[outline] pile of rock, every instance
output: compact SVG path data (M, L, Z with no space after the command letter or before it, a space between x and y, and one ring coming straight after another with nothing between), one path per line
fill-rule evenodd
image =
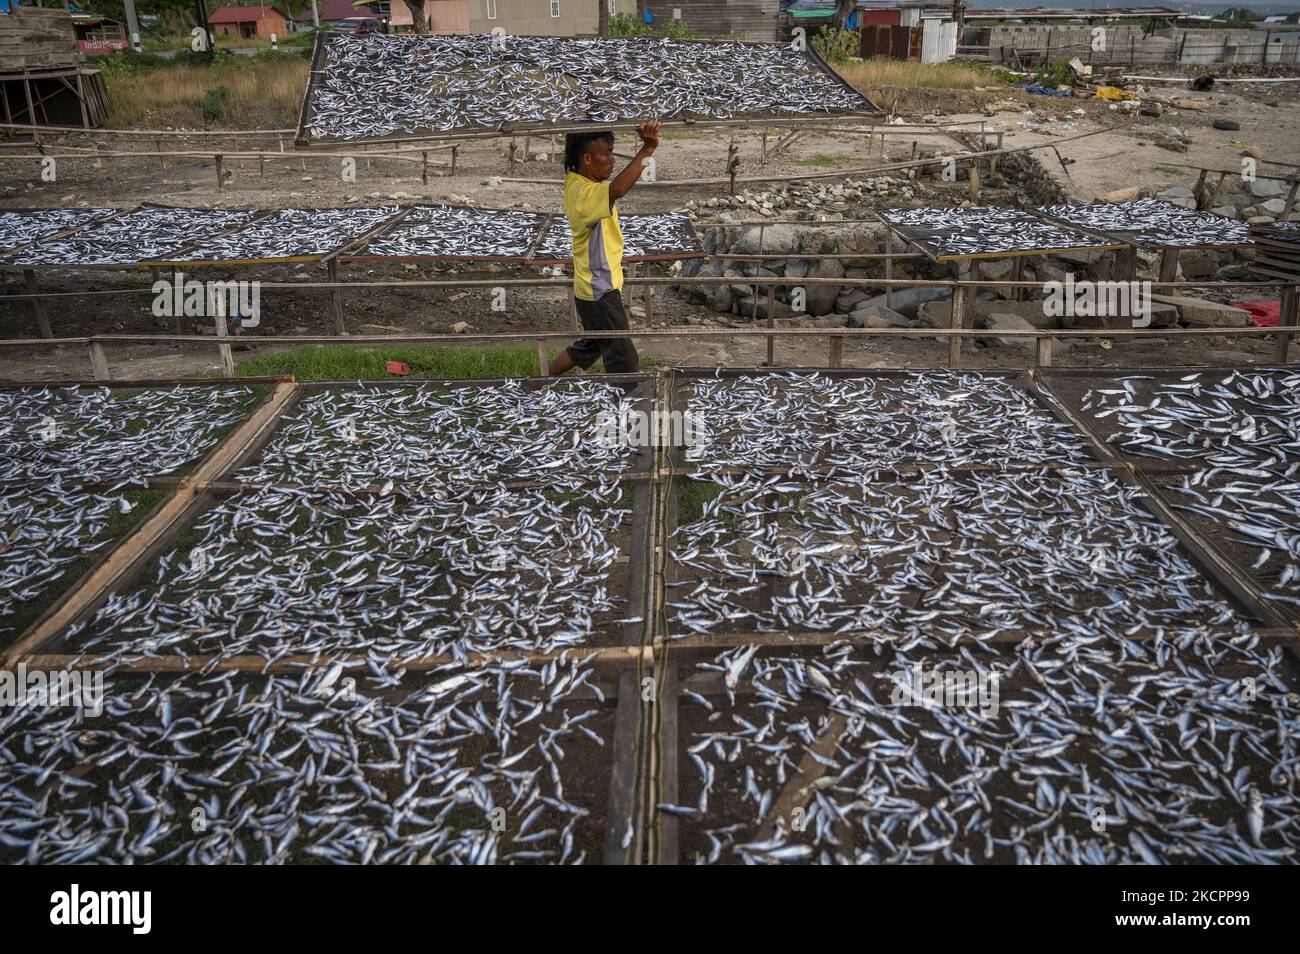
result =
M747 284L746 277L785 278L795 284L806 278L859 279L881 276L882 261L866 257L883 251L885 234L884 226L870 223L833 229L777 224L761 228L753 226L707 230L703 238L705 250L711 254L846 255L845 259L773 258L759 262L687 261L679 274L686 276L722 277L731 281L710 286L678 286L681 295L716 312L768 319L767 287ZM848 315L876 296L861 288L826 282L795 286L803 289L803 308L797 313L810 316ZM791 306L792 286L776 289L773 317L784 320L797 315ZM735 215L723 212L717 219L722 222L735 221Z
M1284 216L1286 211L1285 202L1288 186L1282 181L1259 179L1247 182L1236 176L1226 177L1210 211L1216 214L1245 221L1253 225L1269 224Z

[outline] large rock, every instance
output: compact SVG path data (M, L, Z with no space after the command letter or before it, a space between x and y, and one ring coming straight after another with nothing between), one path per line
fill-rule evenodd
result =
M858 287L846 288L837 295L834 305L836 312L845 313L852 311L856 305L864 301L870 296Z
M848 327L857 328L917 327L920 323L903 315L898 312L880 305L862 305L853 311L848 317Z
M1014 270L1014 260L1010 258L992 260L980 262L980 279L994 281L1008 279Z
M1177 307L1181 320L1186 324L1202 327L1245 327L1253 323L1250 313L1243 309L1210 301L1183 296L1156 294L1151 296L1154 303L1163 303Z
M1286 209L1285 198L1273 198L1258 204L1259 214L1270 215L1276 217L1281 215Z
M1284 182L1274 180L1256 179L1249 183L1249 191L1255 198L1272 198L1283 194L1287 188Z
M1233 205L1225 205L1223 206L1218 206L1209 210L1213 214L1229 218L1236 218L1237 212L1237 208Z
M986 319L986 327L996 330L1015 331L1031 331L1036 330L1035 325L1018 315L1005 312L995 312ZM998 337L994 339L1001 346L1030 351L1036 350L1036 339L1031 337Z
M931 286L931 287L895 288L892 295L892 303L887 303L885 294L877 295L867 300L863 305L878 305L882 307L890 307L906 316L917 317L920 306L924 303L947 298L949 293L947 288Z
M762 252L785 253L794 250L798 234L795 227L788 225L770 225L762 229ZM758 227L752 227L744 230L731 250L737 254L760 254L760 231Z
M1096 197L1096 201L1108 203L1121 203L1135 201L1140 197L1140 189L1136 186L1132 186L1105 193Z
M825 315L833 311L836 298L840 291L840 286L828 282L826 283L814 283L806 285L806 311L812 315ZM842 279L844 274L843 267L838 260L818 260L808 274L808 278L823 278Z
M841 237L837 244L839 254L854 255L871 255L877 253L878 245L875 239L869 235L858 233L851 233ZM844 268L864 268L869 266L874 260L867 258L843 259Z

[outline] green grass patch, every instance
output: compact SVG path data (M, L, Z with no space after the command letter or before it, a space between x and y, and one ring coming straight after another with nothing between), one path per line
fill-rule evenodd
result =
M253 357L239 363L235 371L241 376L280 375L292 374L299 381L391 380L397 378L385 369L388 361L404 362L411 368L410 379L452 380L531 377L538 375L537 356L535 348L498 346L471 347L405 346L367 348L344 346L311 346ZM665 358L642 357L642 369L669 364ZM602 364L598 361L588 373L602 373ZM559 351L550 351L552 357Z
M722 487L710 481L688 480L682 483L678 500L677 522L679 526L690 524L702 518L704 507L722 493Z
M843 159L843 157L833 156L827 154L819 153L811 157L792 160L792 164L800 166L811 166L822 167L835 165Z

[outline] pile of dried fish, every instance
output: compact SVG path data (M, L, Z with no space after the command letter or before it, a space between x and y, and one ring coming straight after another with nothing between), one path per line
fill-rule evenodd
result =
M618 388L588 379L574 378L550 387L530 388L515 380L492 386L449 387L431 386L395 387L361 386L312 392L283 416L282 423L259 460L235 474L237 479L257 483L328 485L354 489L378 487L389 481L406 488L429 487L488 486L511 481L556 481L583 477L611 485L633 462L629 449L598 440L601 421L617 413L624 393Z
M672 554L679 578L669 586L670 635L803 631L888 634L904 642L938 634L953 640L972 634L984 639L1022 630L1090 634L1200 625L1245 627L1183 556L1171 534L1138 503L1141 493L1099 469L994 473L958 477L938 470L903 482L875 482L869 473L859 480L793 480L779 476L717 476L720 495L704 506L703 516L676 529Z
M64 237L47 239L0 257L0 265L68 266L131 266L147 260L162 258L192 242L202 240L250 220L254 214L251 210L222 210L145 206L102 221L93 222Z
M536 241L538 231L547 218L546 214L528 211L437 205L417 207L393 226L348 257L419 258L512 258L522 260Z
M10 210L0 211L0 249L14 248L72 228L76 228L103 216L114 214L115 210L111 209L52 208L52 209Z
M1300 845L1300 736L1294 731L1300 700L1279 648L1171 631L1154 639L1060 633L992 651L975 643L954 653L929 644L902 649L890 641L795 651L738 647L699 665L680 702L682 787L662 809L678 816L685 861L761 863L1295 863Z
M1244 223L1208 212L1197 211L1152 198L1122 203L1102 203L1078 205L1058 205L1043 207L1040 212L1079 227L1128 236L1140 247L1188 247L1249 244L1248 226Z
M1053 222L1049 222L1021 210L995 207L888 209L879 213L881 218L907 239L920 245L930 254L941 260L949 258L971 258L1039 251L1119 247L1119 243L1108 241Z
M160 655L256 655L273 662L293 655L355 652L400 661L446 653L463 660L468 654L505 649L545 651L592 643L597 637L613 643L626 593L610 579L620 551L614 541L627 519L617 483L603 488L575 481L548 491L476 487L466 482L416 497L386 489L374 494L268 489L237 494L208 511L185 540L148 569L134 590L114 594L94 616L71 632L71 644L92 653L128 657Z
M874 111L874 104L789 44L699 43L656 38L522 37L479 35L330 35L322 36L321 58L308 83L304 133L320 139L363 139L424 132L495 129L505 124L610 123L649 117L722 119Z
M639 258L698 257L704 254L699 238L687 216L676 213L619 215L619 222L624 241L623 261L631 261ZM572 258L572 234L566 217L556 216L550 222L531 258L546 262L569 262Z
M314 260L341 250L399 213L401 207L391 205L372 207L301 209L282 209L256 219L241 229L187 247L178 254L152 257L161 263L230 262L259 262L275 260Z
M799 373L765 374L733 379L705 379L694 382L686 405L701 435L700 447L686 454L705 473L736 467L777 468L797 473L817 467L847 477L899 468L1063 464L1090 459L1078 437L1012 384L999 376L956 372L931 372L852 378Z
M0 648L16 635L10 621L20 606L40 602L73 562L87 554L96 552L112 539L107 531L114 514L129 512L137 505L127 496L120 494L103 495L64 489L57 478L41 486L11 486L0 489Z
M123 393L106 388L47 387L0 390L0 470L8 480L42 481L60 479L69 484L81 481L137 481L143 477L166 475L195 461L214 447L224 431L244 418L257 397L252 387L216 384L210 387L155 388Z
M996 377L952 373L851 379L791 374L696 382L687 408L701 425L705 441L687 455L716 492L698 514L681 514L671 554L679 579L670 584L671 636L799 630L890 633L904 640L936 635L989 637L1023 628L1083 633L1200 625L1242 625L1182 555L1173 536L1139 504L1140 492L1095 465L1086 466L1077 439L1020 391Z
M1083 397L1083 408L1110 434L1105 439L1117 449L1139 458L1189 466L1191 473L1161 481L1179 498L1178 508L1199 515L1217 527L1216 536L1240 546L1245 562L1271 589L1270 598L1300 607L1300 373L1236 370L1228 373L1194 372L1176 380L1134 375L1117 380L1114 387L1094 388Z
M595 856L603 833L603 806L609 775L607 748L611 716L589 667L564 659L543 664L496 664L399 682L395 675L326 664L296 676L190 675L171 680L108 675L102 717L94 718L75 708L0 708L0 862L7 863L275 863L321 861L341 863L579 863Z

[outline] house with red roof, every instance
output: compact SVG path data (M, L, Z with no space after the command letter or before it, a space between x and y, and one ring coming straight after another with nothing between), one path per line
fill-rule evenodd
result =
M292 29L284 13L271 4L250 5L221 7L208 17L210 30L217 37L269 37L273 34L280 38L285 37Z

